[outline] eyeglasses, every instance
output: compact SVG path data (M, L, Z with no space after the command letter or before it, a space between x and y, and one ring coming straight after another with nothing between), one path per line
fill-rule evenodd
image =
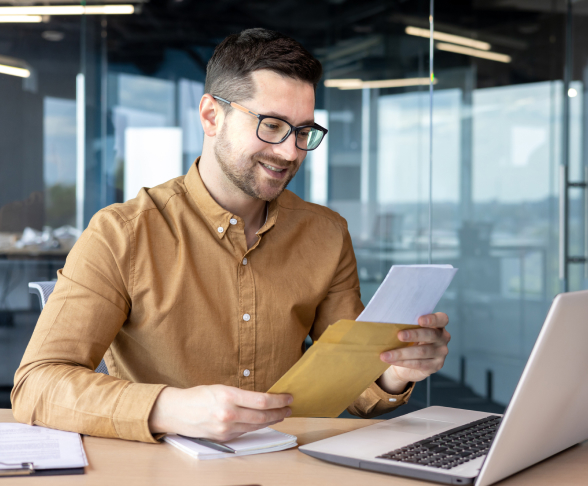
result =
M329 130L317 124L295 127L285 120L272 116L258 114L236 103L224 99L217 96L213 96L214 99L223 102L244 113L249 114L258 118L258 124L256 132L258 138L264 142L272 144L279 144L284 142L290 135L293 131L295 134L295 144L297 148L306 151L311 151L317 148Z

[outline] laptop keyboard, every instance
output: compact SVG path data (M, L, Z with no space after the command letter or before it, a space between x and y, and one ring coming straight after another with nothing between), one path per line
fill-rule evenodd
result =
M502 417L498 416L490 416L455 428L395 450L389 452L379 456L377 458L397 461L444 469L450 469L486 454L496 433Z

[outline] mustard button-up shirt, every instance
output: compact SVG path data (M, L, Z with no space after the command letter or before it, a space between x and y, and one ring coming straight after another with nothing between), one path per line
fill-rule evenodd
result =
M185 388L201 385L222 384L265 393L302 355L307 334L316 340L327 327L339 319L355 319L362 309L355 256L345 220L334 211L302 200L288 190L268 205L267 219L253 247L247 248L243 220L220 207L209 194L200 177L196 161L187 174L151 189L142 189L135 199L99 210L70 253L63 269L59 271L56 287L40 317L15 378L12 399L14 414L18 421L99 436L156 442L148 427L149 414L160 391L166 386ZM348 408L353 413L367 417L386 412L406 402L411 389L399 396L389 395L374 384ZM93 372L104 356L110 376Z

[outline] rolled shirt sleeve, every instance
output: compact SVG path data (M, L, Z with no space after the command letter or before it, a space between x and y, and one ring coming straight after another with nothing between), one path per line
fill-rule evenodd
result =
M112 376L94 372L110 345L128 317L132 299L134 270L132 232L114 210L102 210L95 216L70 253L63 269L58 272L58 280L54 291L42 312L15 378L15 383L11 396L14 416L18 421L97 436L156 442L148 428L148 418L154 402L165 385L132 383Z

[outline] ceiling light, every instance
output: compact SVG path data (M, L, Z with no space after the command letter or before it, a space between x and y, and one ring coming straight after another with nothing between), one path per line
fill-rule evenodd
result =
M11 66L0 64L0 73L24 78L28 78L31 74L29 70L27 69Z
M443 43L437 43L435 47L440 50L452 52L471 56L506 63L510 63L512 60L511 56L503 54L493 52L483 51L466 47L459 46L451 44Z
M344 89L342 88L356 89L361 89L362 79L331 79L329 80L325 80L324 83L325 87Z
M433 36L435 40L443 41L466 46L487 51L491 49L491 44L482 41L478 41L470 38L455 35L434 31ZM411 26L407 26L405 30L405 34L422 37L430 38L430 30Z
M568 96L571 98L576 97L578 94L577 90L574 88L569 88L568 92Z
M423 77L421 78L412 78L394 79L374 81L364 81L362 87L367 88L392 88L405 87L416 86L429 85L429 77ZM434 85L436 82L434 80Z
M42 17L38 15L0 15L0 23L38 23L42 22Z
M324 82L325 87L334 88L338 88L342 90L349 90L369 88L395 88L416 86L429 85L429 77L423 77L421 78L406 78L370 81L363 81L360 79L331 79ZM437 80L433 82L436 84Z
M9 15L85 15L102 15L133 14L135 10L134 5L103 5L81 6L73 5L71 6L38 6L16 7L0 7L0 16Z

